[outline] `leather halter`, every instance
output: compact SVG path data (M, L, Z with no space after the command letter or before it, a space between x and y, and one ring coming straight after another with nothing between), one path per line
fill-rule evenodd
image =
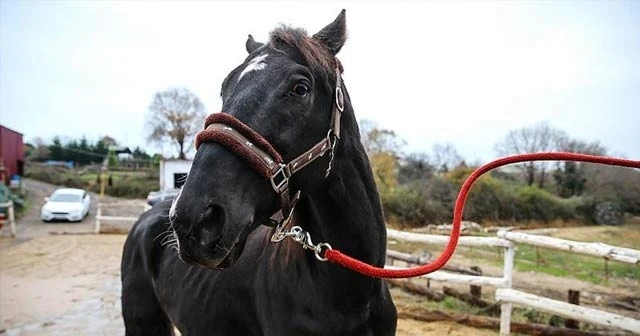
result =
M281 199L281 210L271 217L271 222L264 225L275 226L288 220L300 195L298 190L292 200L289 188L289 181L290 177L329 151L330 159L325 178L329 175L332 168L334 151L340 136L340 125L341 115L344 109L344 95L342 88L341 71L339 66L336 75L335 101L334 101L330 127L325 138L321 140L303 153L287 163L283 161L282 156L271 144L268 140L238 119L231 115L223 112L210 114L205 121L205 129L196 135L196 150L204 142L212 141L218 143L247 162L253 170L270 181L272 187Z

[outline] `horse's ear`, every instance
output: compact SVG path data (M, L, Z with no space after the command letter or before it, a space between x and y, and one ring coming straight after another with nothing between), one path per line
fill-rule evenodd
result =
M263 46L265 44L255 41L252 35L250 33L246 42L246 49L248 53L251 53L257 49Z
M313 35L313 38L317 39L324 43L335 56L338 53L344 44L346 40L346 22L345 9L343 9L335 20L317 33Z

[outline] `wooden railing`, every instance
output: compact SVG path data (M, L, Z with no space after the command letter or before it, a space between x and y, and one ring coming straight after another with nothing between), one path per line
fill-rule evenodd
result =
M422 276L429 279L452 283L476 285L488 285L496 288L496 298L501 304L500 335L510 335L512 304L516 304L526 306L563 317L614 328L618 328L640 334L640 320L635 319L591 308L574 305L564 302L555 300L512 289L512 285L515 250L514 243L530 245L542 248L552 249L605 258L604 259L640 265L640 250L612 246L601 243L588 243L548 237L519 232L498 231L497 237L460 237L458 246L480 246L501 247L505 249L503 271L503 277L494 277L457 274L443 271L438 271ZM388 238L412 242L435 244L447 244L448 236L411 233L388 229L387 234ZM398 268L393 265L386 268Z
M98 234L101 232L102 226L103 221L129 222L133 223L138 220L139 216L113 216L103 215L103 211L106 209L119 208L125 208L140 207L140 214L146 210L143 202L139 202L137 201L134 203L126 201L122 201L120 202L100 202L98 203L95 221L95 233Z

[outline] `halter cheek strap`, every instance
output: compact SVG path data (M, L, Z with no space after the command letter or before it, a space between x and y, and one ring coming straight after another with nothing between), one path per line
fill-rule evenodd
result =
M344 110L344 94L342 89L341 71L339 67L336 71L336 78L335 101L333 105L330 128L325 138L320 141L300 155L285 164L282 156L264 137L238 119L231 115L223 112L211 114L205 119L205 129L196 135L196 149L204 142L217 142L239 157L243 159L259 174L270 181L272 188L280 196L282 209L273 216L270 224L279 226L284 222L289 220L293 209L300 196L300 191L296 192L293 199L291 199L289 189L289 180L291 176L305 167L318 158L330 151L330 158L325 177L329 176L332 166L335 147L340 137L340 125L341 115Z

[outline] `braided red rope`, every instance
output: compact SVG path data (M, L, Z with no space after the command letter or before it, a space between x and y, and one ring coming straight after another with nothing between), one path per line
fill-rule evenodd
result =
M466 180L463 184L456 200L454 211L453 226L449 242L438 259L429 264L412 268L398 270L386 269L373 266L350 257L334 249L326 251L325 258L332 262L367 276L382 278L404 278L421 276L437 270L444 266L454 253L460 234L460 225L467 196L472 185L480 176L493 169L509 164L531 161L578 161L636 168L640 168L640 161L565 152L551 152L549 153L542 153L524 154L505 157L488 163L475 170Z

